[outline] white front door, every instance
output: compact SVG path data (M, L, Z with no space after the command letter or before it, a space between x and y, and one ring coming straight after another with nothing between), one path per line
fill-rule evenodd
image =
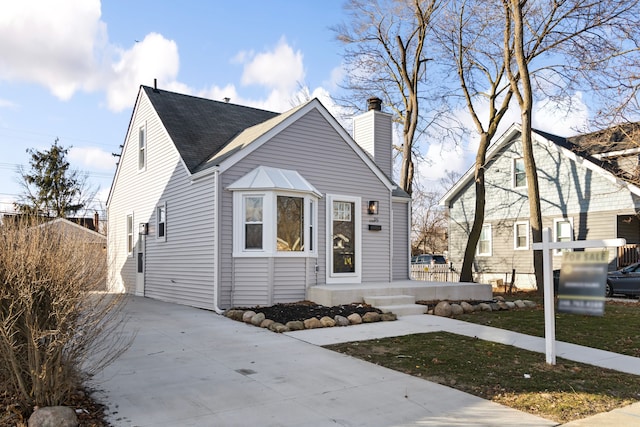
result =
M360 241L361 233L360 229L361 219L361 203L360 198L347 196L328 196L328 202L329 208L327 229L329 233L328 244L328 272L327 283L361 283L361 246Z
M145 274L145 244L146 242L145 235L139 235L138 241L136 247L136 289L135 294L140 296L144 296L144 290L145 284L144 280Z

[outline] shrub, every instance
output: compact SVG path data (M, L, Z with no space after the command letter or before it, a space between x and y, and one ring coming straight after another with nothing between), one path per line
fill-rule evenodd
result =
M87 376L101 369L121 354L130 342L121 332L124 321L120 314L124 296L103 293L106 280L106 252L102 244L80 236L86 234L58 228L49 224L32 226L23 221L19 223L0 226L0 367L0 380L16 397L21 411L26 414L34 406L48 406L64 404Z

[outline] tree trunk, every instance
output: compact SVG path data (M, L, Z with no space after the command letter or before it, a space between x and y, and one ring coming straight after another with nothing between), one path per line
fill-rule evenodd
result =
M460 278L461 282L473 282L473 263L475 256L477 246L484 222L485 212L485 183L484 172L487 150L490 139L487 133L480 134L480 144L478 148L475 165L475 189L476 193L474 217L473 225L469 234L464 256Z

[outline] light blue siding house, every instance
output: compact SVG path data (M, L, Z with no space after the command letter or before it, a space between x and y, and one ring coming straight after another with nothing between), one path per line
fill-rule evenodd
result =
M359 285L370 282L383 283L409 279L409 241L411 198L391 181L392 116L380 110L380 100L370 99L368 111L355 118L353 139L317 99L281 114L141 86L136 102L108 200L108 246L110 288L167 301L216 310L237 306L267 305L308 299L310 289L327 284Z
M637 260L637 247L640 242L640 223L637 218L640 207L640 189L638 181L640 146L637 141L639 126L631 124L595 133L566 138L539 131L533 131L534 152L539 182L543 227L550 227L555 241L570 240L625 238L628 244L624 249L609 248L610 270ZM512 270L516 271L515 284L522 288L535 287L528 198L519 125L514 125L489 148L485 170L486 188L486 208L484 225L476 253L474 267L477 281L482 283L511 282ZM473 221L475 209L474 170L470 169L443 197L440 202L449 209L449 258L457 268L461 266L469 232ZM553 260L554 268L560 268L562 252L556 252Z

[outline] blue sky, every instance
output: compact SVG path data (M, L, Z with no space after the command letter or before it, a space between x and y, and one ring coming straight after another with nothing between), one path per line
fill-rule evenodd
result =
M338 45L329 27L340 22L343 15L342 0L324 0L320 2L273 0L166 2L117 0L101 3L95 0L59 1L21 1L1 0L0 29L0 145L2 152L0 163L0 211L11 209L11 203L22 191L18 184L17 165L28 165L27 148L48 149L57 137L64 147L72 146L69 156L72 167L88 172L91 184L100 187L99 197L104 203L115 168L116 159L110 153L117 152L124 139L139 84L152 85L155 77L160 88L217 99L230 97L232 102L282 112L292 107L291 100L301 85L307 86L314 96L324 96L336 88L341 62Z
M330 28L346 19L342 0L303 1L285 0L199 1L172 2L114 0L102 3L98 0L20 1L0 0L0 148L0 212L11 210L13 202L22 191L18 183L17 165L28 166L27 148L48 149L57 137L63 146L72 147L68 156L72 167L88 173L90 185L99 189L96 205L104 207L117 160L110 153L118 153L124 140L139 85L152 85L155 77L160 88L220 100L228 96L235 103L275 111L287 111L302 85L332 111L337 111L330 98L339 90L337 84L342 79L341 48ZM465 172L473 162L475 147L472 139L466 146L456 145L454 141L433 141L422 149L431 163L420 165L419 176L434 183L445 174L445 169ZM540 108L536 117L541 129L562 135L569 126L566 116L559 121ZM503 122L505 128L519 118L515 109ZM576 119L580 123L586 113L583 109Z

